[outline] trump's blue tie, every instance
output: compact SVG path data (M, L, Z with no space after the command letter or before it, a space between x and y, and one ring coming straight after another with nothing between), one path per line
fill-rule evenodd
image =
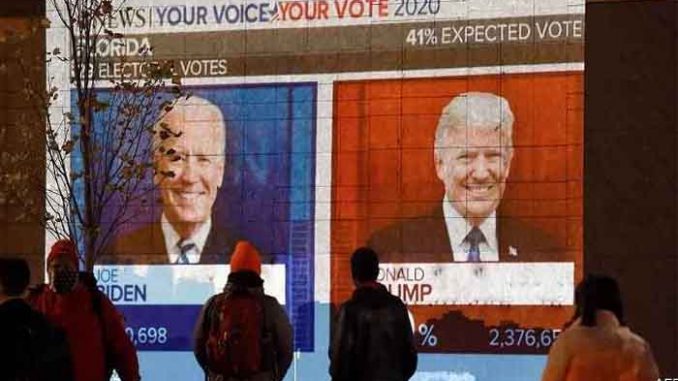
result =
M485 240L485 238L481 230L477 227L473 227L464 240L469 244L469 249L468 253L467 262L480 262L480 251L479 244Z

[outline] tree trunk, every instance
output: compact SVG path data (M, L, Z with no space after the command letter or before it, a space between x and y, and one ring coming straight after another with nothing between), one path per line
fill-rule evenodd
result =
M82 230L85 246L84 259L86 271L92 271L94 265L96 253L97 230L95 226L93 191L92 154L92 129L93 115L91 95L89 91L85 90L80 100L81 130L81 148L83 160L84 202L84 221L82 221Z

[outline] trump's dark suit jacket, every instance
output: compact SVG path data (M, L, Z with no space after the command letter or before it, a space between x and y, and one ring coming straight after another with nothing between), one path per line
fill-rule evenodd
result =
M379 255L380 263L437 263L454 262L452 247L450 243L441 205L428 215L415 218L404 219L377 231L370 237L367 245L375 250ZM535 262L574 261L572 254L568 255L565 248L558 245L554 239L543 231L514 218L507 218L497 217L497 237L500 262Z

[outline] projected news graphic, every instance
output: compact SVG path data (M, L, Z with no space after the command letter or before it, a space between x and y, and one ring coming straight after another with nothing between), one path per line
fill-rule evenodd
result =
M127 332L139 351L144 379L203 379L191 352L193 325L203 303L225 285L231 248L236 239L247 239L262 251L264 288L284 305L294 326L296 356L287 380L327 379L328 344L334 311L353 293L349 259L355 248L368 245L380 254L379 281L407 304L420 357L416 379L482 380L490 373L501 379L538 379L545 354L573 313L573 289L582 272L584 1L559 0L375 1L333 0L232 2L167 0L149 2L129 0L99 23L117 34L97 41L98 62L91 68L100 80L98 92L105 98L112 78L140 79L149 64L170 62L174 76L193 99L166 123L183 131L175 149L200 152L189 174L201 182L201 194L192 196L158 184L149 176L146 185L153 190L148 203L136 205L94 270L100 286L126 316ZM179 260L175 223L198 215L211 217L185 264ZM48 49L68 50L66 31L58 29L58 15L47 9L53 26L48 35ZM53 113L74 112L75 94L69 94ZM64 89L71 88L66 69L48 75ZM148 160L168 171L178 163Z
M333 300L344 300L351 290L349 259L352 246L368 245L379 253L382 264L378 280L408 304L415 320L421 351L500 353L545 353L572 312L573 286L581 259L582 122L581 97L572 94L572 89L581 87L582 77L578 72L350 81L335 83L333 243ZM480 236L479 242L469 242L473 234Z
M204 158L188 169L190 174L178 172L167 181L158 182L157 177L148 178L149 198L158 202L139 203L126 211L128 222L124 224L103 255L98 258L95 274L102 289L125 312L129 333L141 350L174 351L191 351L194 325L203 303L212 295L221 291L226 282L230 254L237 239L249 240L261 250L267 291L275 296L292 314L297 348L313 347L313 311L304 306L312 303L313 277L313 164L314 138L315 87L310 84L270 84L251 86L206 86L187 88L191 95L189 99L175 105L174 111L159 122L181 131L180 138L163 142L169 149L189 151L197 157L205 150ZM201 254L188 267L177 263L174 230L201 213L209 217L209 229L193 236L202 247ZM177 195L177 190L201 190L200 195L187 202ZM148 157L161 170L176 163L161 157ZM289 287L285 277L309 280L295 287ZM176 216L180 222L171 222L169 216Z

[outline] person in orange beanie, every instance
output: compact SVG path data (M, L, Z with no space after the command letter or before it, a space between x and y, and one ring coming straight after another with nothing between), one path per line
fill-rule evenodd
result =
M194 339L194 353L197 361L204 371L208 380L228 380L246 379L252 381L279 381L283 379L292 361L293 347L292 327L284 309L275 298L264 293L259 251L248 241L239 241L236 245L230 261L230 273L223 292L212 297L205 303L196 324Z
M231 273L235 273L243 271L250 271L260 275L261 273L261 262L258 250L248 241L239 241L236 245L230 261L230 267Z
M136 381L140 380L138 361L135 348L125 332L122 317L107 296L97 289L86 284L85 279L80 277L76 244L69 240L59 240L52 247L47 258L48 284L36 287L29 295L28 300L32 307L46 316L49 321L64 331L71 351L75 381L101 381L108 380L112 371L116 370L122 381Z

